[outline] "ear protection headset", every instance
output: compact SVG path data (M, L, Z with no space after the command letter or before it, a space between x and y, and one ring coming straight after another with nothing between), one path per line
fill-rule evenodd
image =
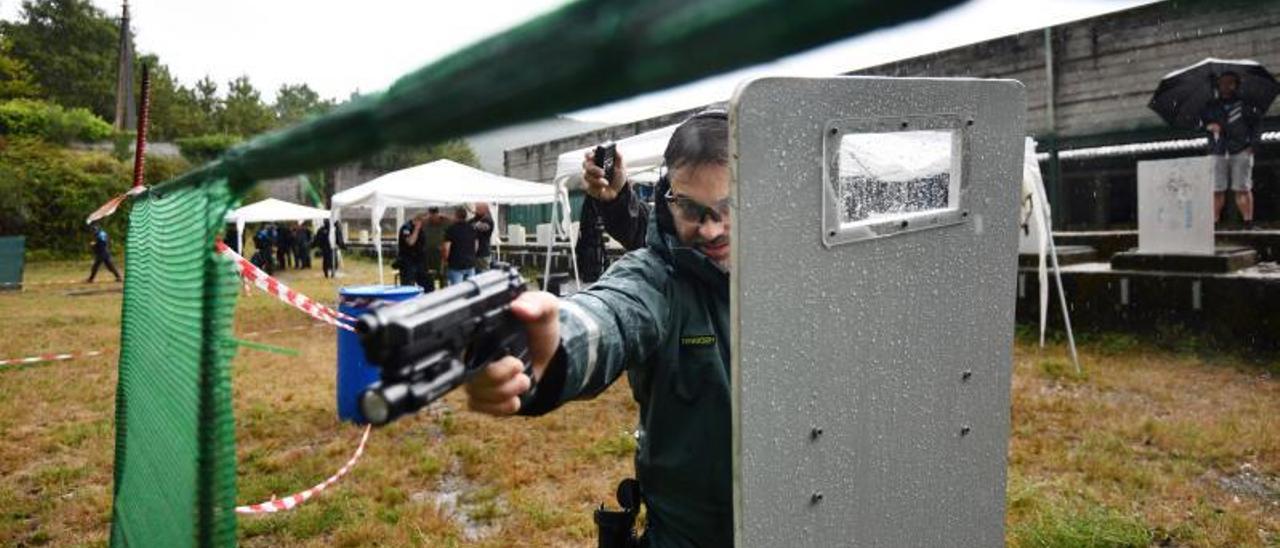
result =
M668 159L664 155L664 162L660 169L661 173L656 185L654 193L654 209L657 216L657 221L660 231L675 235L674 221L670 209L666 204L662 203L670 187ZM728 121L728 114L726 110L715 108L709 108L693 115L680 124L672 134L673 139L689 124L697 120L707 119Z

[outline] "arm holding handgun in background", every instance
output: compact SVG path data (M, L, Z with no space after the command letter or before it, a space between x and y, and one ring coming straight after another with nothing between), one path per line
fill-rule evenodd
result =
M593 151L588 151L584 157L583 168L584 192L602 214L606 232L616 240L628 251L644 247L649 215L649 207L636 196L632 184L627 179L625 163L622 153L615 149L612 178L606 178L605 170L595 164Z

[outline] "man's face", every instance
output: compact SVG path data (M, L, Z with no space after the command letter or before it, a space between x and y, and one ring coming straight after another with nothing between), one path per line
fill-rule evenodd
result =
M480 216L489 215L489 207L487 203L475 203L476 216Z
M1218 86L1219 96L1225 99L1229 99L1234 98L1239 84L1238 80L1235 76L1229 75L1224 75L1218 79Z
M730 177L728 166L716 164L685 165L674 170L670 177L671 190L675 201L667 204L671 211L677 236L681 244L700 251L726 271L730 268L730 240L731 212L727 206Z

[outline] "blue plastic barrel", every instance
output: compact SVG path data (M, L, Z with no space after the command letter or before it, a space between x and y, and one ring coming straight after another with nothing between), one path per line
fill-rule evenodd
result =
M347 420L362 424L366 422L359 410L358 399L361 392L367 387L380 379L379 369L368 363L357 335L346 330L337 330L337 409L340 420ZM356 318L370 309L413 298L423 293L419 286L362 285L339 288L338 309L343 313Z

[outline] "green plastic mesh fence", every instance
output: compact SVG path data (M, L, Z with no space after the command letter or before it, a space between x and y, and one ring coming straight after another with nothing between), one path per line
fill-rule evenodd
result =
M209 252L214 234L235 198L224 179L202 185L149 193L134 202L129 222L127 261L130 266L125 285L116 423L117 435L112 541L116 546L185 546L197 541L202 545L230 545L235 541L235 451L229 374L231 321L238 289L235 275L222 258Z
M236 542L234 425L228 364L232 354L231 323L237 288L231 268L211 252L223 216L254 181L314 171L370 154L388 145L428 143L592 105L692 80L811 47L838 38L928 15L958 1L881 2L874 0L658 0L647 2L584 0L468 47L398 80L384 93L355 101L330 114L286 130L261 136L228 152L222 158L136 197L130 217L118 387L114 501L111 537L113 546L230 546Z

